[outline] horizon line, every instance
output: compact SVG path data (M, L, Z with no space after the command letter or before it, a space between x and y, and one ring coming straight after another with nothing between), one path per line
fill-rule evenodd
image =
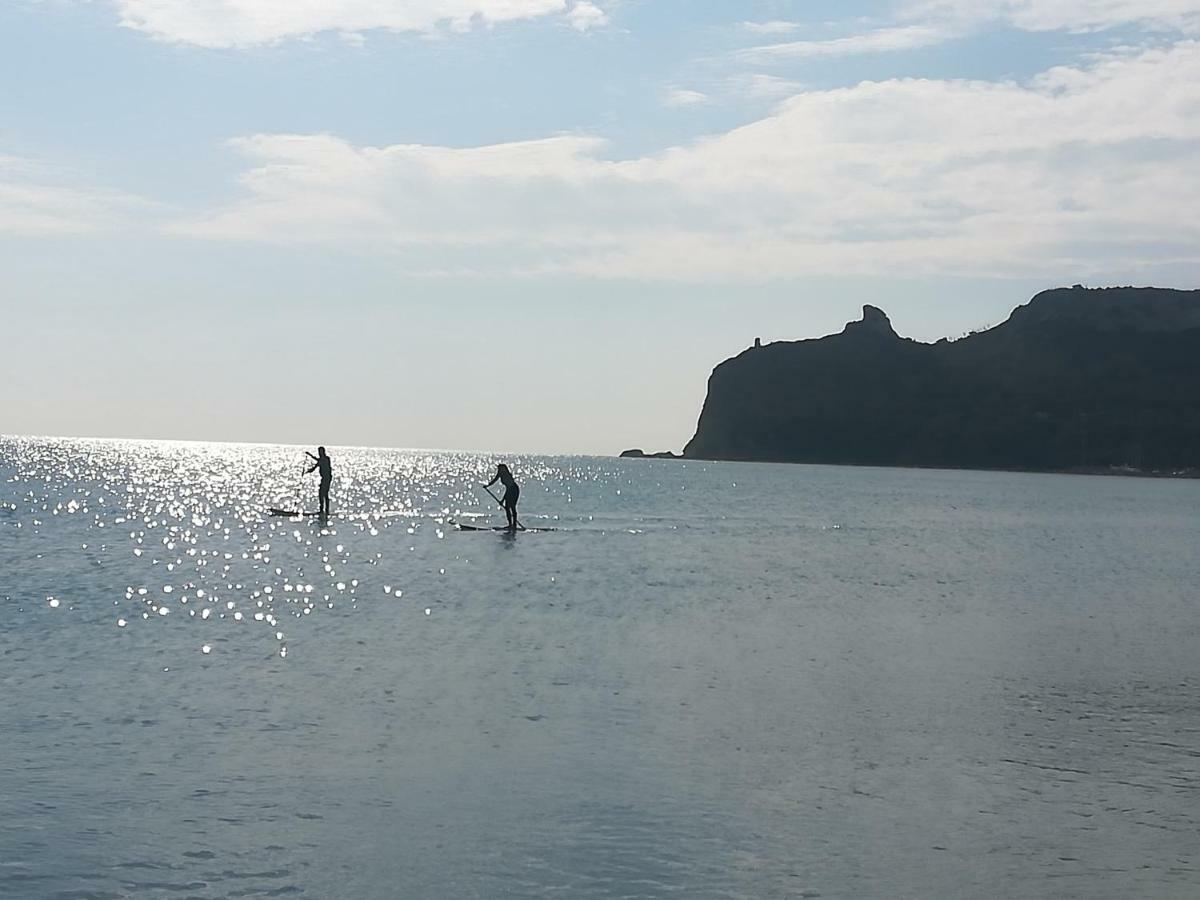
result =
M285 448L302 449L319 446L342 450L387 450L410 453L545 456L608 458L619 459L620 453L578 452L555 452L531 450L477 450L458 448L403 447L361 444L325 444L244 440L232 440L189 438L170 438L85 435L21 434L0 433L0 440L18 439L29 440L57 440L130 442L150 444L223 444L252 447Z

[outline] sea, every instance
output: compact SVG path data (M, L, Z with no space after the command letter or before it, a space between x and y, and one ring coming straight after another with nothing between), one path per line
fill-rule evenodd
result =
M83 900L291 897L330 900L545 898L1198 898L1200 890L1200 482L1168 479L506 455L333 447L333 517L269 517L267 509L316 510L316 476L304 476L304 448L285 446L0 437L0 898ZM481 487L505 460L521 484L521 533L458 529L502 524L503 513Z

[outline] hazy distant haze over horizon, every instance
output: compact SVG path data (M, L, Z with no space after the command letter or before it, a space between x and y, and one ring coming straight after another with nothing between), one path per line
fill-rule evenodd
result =
M886 309L899 334L929 341L996 324L1041 289L1078 283L1200 287L1200 6L1189 0L936 0L692 3L670 0L341 0L289 10L268 0L230 0L219 8L175 0L17 1L0 8L0 78L17 89L0 92L0 310L7 338L0 362L0 433L607 454L632 446L679 450L693 433L712 366L753 342L814 337L838 331L866 302Z

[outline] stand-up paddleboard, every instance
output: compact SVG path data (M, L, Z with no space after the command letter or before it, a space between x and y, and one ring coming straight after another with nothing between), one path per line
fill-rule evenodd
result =
M554 531L557 529L551 528L542 528L538 527L530 528L525 527L514 529L508 526L484 526L453 522L454 525L457 530L466 532L519 533L536 533L543 532Z
M285 510L273 508L269 508L268 514L273 517L287 517L291 518L308 517L322 517L321 513L317 512L301 511Z

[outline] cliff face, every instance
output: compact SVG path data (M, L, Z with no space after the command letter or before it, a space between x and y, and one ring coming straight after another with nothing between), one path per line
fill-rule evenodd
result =
M1200 467L1200 291L1121 288L1090 290L1076 288L1042 292L999 326L953 342L923 344L897 336L884 312L870 306L840 334L813 340L775 343L746 351L714 369L695 436L683 452L689 458L889 465L1046 469L1129 465L1150 470Z

